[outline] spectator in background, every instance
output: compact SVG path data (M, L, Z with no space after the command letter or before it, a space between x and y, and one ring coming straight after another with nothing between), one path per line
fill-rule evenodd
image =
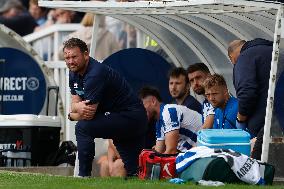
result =
M34 19L25 8L21 3L19 0L1 0L0 3L0 23L13 30L17 33L22 36L24 36L33 32L35 27L37 26L37 24Z
M255 145L252 153L252 157L259 160L261 159L263 138L266 110L268 92L273 46L273 42L263 39L258 38L250 41L240 40L235 40L230 43L228 49L228 55L231 61L234 66L233 73L233 79L237 97L239 103L238 108L237 121L243 125L246 124L249 131L256 139Z
M122 31L124 26L124 22L115 18L114 18L110 16L105 16L105 22L107 31L108 30L115 36L117 41L119 40L119 36L121 31ZM92 0L90 1L94 1L111 2L116 2L116 0ZM121 2L120 0L118 1Z
M112 54L118 51L119 50L119 46L117 41L114 35L109 31L105 28L105 17L101 16L99 27L98 31L96 48L95 53L95 58L98 60L103 60ZM92 34L93 30L92 28L94 21L94 14L88 13L86 13L86 14L82 20L81 23L84 27L81 29L68 35L67 39L68 38L72 38L73 37L81 39L86 42L86 43L89 49L90 47L92 38ZM61 52L61 57L62 59L63 55Z
M159 93L156 89L149 87L143 87L140 92L139 95L143 102L145 108L147 112L148 120L156 120L156 141L155 150L160 153L169 154L175 154L180 151L183 152L187 150L196 145L197 137L197 133L201 128L202 125L201 116L198 112L191 110L184 106L173 104L163 104Z
M185 69L181 67L177 67L179 68L173 68L169 73L169 91L171 95L175 100L175 103L179 105L183 105L192 110L196 111L201 114L202 112L202 107L200 103L193 97L190 94L190 88L189 81L187 75L187 73Z
M119 35L123 28L124 23L120 20L113 18L109 16L105 16L106 28L108 30L115 35L117 41L119 39Z
M202 120L203 124L202 128L204 129L208 129L213 127L214 117L214 109L213 107L208 101L205 97L205 90L203 84L204 80L211 75L209 70L207 66L203 63L196 63L194 64L189 66L187 70L189 80L190 84L191 87L194 92L199 95L203 95L204 97L204 99L202 107Z
M137 46L136 30L134 26L128 25L130 24L125 23L125 24L119 35L119 40L118 38L119 44L121 49L130 48L136 48Z
M120 48L122 49L126 49L127 47L127 25L128 24L124 23L124 26L122 30L120 31L118 39L119 45Z
M129 44L129 48L136 48L137 46L137 32L134 26L130 25L128 25L128 31L127 31L128 33L127 40Z
M232 96L230 96L227 86L226 82L223 76L217 74L213 74L215 75L210 76L204 81L205 95L208 100L210 103L215 109L214 121L213 128L216 129L235 129L236 127L236 120L238 109L238 102L236 98Z
M55 9L54 15L52 16L56 17L53 19L55 19L55 23L57 24L72 23L77 23L77 21L75 21L75 14L77 14L73 11L60 9Z
M48 9L43 7L39 7L38 4L38 0L30 0L29 3L29 12L31 15L35 20L38 26L42 26L47 20L47 17Z
M35 31L38 31L46 28L52 25L57 24L77 23L78 23L81 21L81 17L78 16L77 12L72 11L68 10L58 9L50 9L47 15L47 21L43 24L41 26L37 27Z

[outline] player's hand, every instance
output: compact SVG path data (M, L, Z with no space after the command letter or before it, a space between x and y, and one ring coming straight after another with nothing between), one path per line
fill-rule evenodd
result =
M81 115L82 119L87 120L93 119L96 112L96 105L92 105L88 103L91 101L88 100L83 101L79 102L77 106L78 112Z

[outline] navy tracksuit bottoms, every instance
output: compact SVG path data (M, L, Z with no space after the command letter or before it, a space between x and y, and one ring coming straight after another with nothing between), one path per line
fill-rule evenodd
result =
M134 175L137 173L138 163L138 158L139 154L144 147L147 127L147 116L145 110L141 111L127 111L110 113L108 112L103 114L97 113L94 119L90 120L82 120L77 122L75 130L76 137L78 150L79 168L79 176L90 176L92 168L92 163L95 153L95 148L94 139L97 138L113 139L114 144L116 147L121 157L128 175Z

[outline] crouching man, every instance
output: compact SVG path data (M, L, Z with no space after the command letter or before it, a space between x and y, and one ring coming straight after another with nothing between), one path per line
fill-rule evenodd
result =
M191 110L186 107L181 105L171 104L163 104L159 93L156 89L149 87L145 87L140 90L139 95L143 102L145 108L147 112L148 120L156 120L156 140L155 151L166 154L174 154L179 151L183 152L189 149L195 145L197 140L197 132L201 129L202 123L202 116L198 112Z

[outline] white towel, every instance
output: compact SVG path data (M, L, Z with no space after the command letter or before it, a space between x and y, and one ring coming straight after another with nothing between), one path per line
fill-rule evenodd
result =
M264 174L264 169L261 169L259 164L257 160L251 158L243 154L241 154L232 150L212 149L205 146L200 146L191 149L183 153L181 153L177 156L176 161L176 166L177 172L181 172L187 168L189 166L195 161L200 158L209 157L222 157L229 165L238 178L243 181L250 184L261 184L265 181L262 177Z

